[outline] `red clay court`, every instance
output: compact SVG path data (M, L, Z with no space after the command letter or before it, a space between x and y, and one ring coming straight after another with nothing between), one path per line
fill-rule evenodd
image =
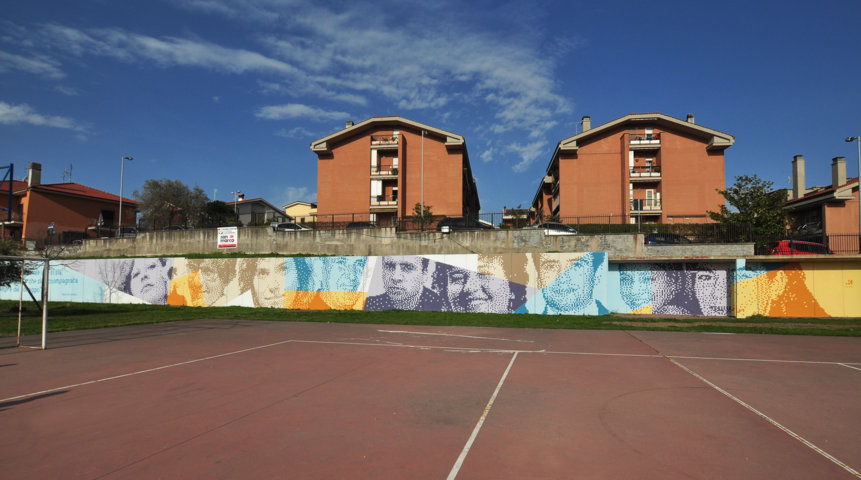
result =
M861 338L604 331L580 331L202 320L198 321L62 333L49 336L46 351L0 347L0 475L5 478L118 479L188 478L391 479L851 479L861 470ZM15 339L1 339L6 347Z

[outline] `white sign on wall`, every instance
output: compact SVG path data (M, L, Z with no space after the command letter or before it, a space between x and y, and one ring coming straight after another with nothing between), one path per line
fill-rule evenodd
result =
M235 227L218 227L218 241L217 248L236 248L238 241L238 228L234 226Z

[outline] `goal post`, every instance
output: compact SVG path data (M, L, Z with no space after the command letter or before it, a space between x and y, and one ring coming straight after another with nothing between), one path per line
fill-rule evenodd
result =
M38 257L0 255L0 266L3 270L4 288L10 288L14 293L14 285L18 286L17 331L16 346L24 348L39 348L43 350L47 348L47 324L49 289L50 259ZM41 346L23 345L21 332L23 304L25 292L41 308ZM38 265L31 270L27 268L27 263L41 263L41 281L38 300L27 282L27 273L38 273Z

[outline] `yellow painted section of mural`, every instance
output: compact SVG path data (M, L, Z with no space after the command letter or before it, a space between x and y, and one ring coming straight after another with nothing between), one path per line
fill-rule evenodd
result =
M745 277L733 287L737 299L736 316L741 317L756 315L783 317L861 317L861 292L858 287L861 280L861 270L857 262L847 263L809 261L774 265L749 263Z

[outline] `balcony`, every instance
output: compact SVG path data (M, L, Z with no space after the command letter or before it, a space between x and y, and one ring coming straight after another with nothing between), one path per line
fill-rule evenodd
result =
M370 175L373 177L389 177L396 178L398 174L398 167L391 165L380 165L376 166L372 165Z
M661 144L660 138L661 134L659 133L653 133L649 134L631 134L629 138L629 150L648 150L659 149Z
M650 214L662 214L661 203L658 199L636 199L629 202L631 214L641 214L645 215Z
M371 146L378 148L397 148L399 139L399 134L393 134L391 135L371 135Z
M630 181L634 182L639 181L659 181L661 178L661 165L644 165L642 166L636 166L632 167L629 173Z
M386 209L393 209L397 208L398 204L398 195L372 195L370 198L370 207L375 210Z

